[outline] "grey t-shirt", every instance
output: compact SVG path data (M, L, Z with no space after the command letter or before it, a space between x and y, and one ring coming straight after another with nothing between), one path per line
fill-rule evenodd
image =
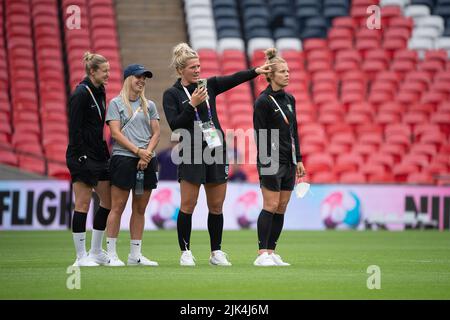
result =
M130 122L122 133L135 145L140 148L146 149L152 136L152 131L150 125L150 120L159 120L160 118L155 103L148 99L148 115L145 114L142 109L138 113L134 119ZM119 120L121 129L127 121L133 116L129 114L128 109L122 101L122 97L118 96L110 101L106 117L106 122L113 120ZM138 157L126 148L122 146L116 141L113 141L112 155L119 155L133 157L137 158ZM133 113L140 107L140 98L136 101L130 101Z

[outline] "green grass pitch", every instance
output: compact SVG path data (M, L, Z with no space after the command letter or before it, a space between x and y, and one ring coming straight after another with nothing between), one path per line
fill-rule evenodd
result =
M20 232L0 231L0 299L143 299L198 300L217 299L232 300L249 299L450 299L450 232L422 231L389 232L313 231L284 231L279 242L278 252L284 260L291 263L290 267L257 268L252 265L256 255L256 232L252 230L242 231L225 231L222 249L228 253L233 267L213 267L208 264L209 252L209 237L207 231L192 231L191 248L197 260L197 267L180 267L176 231L150 231L144 233L143 254L159 262L160 267L81 268L80 289L69 290L66 285L69 276L67 269L74 261L74 250L70 231L26 231ZM368 290L366 280L372 275L366 272L370 265L377 265L380 269L381 288ZM121 259L126 261L129 250L129 232L121 232L118 243L118 252ZM92 235L88 232L88 247Z

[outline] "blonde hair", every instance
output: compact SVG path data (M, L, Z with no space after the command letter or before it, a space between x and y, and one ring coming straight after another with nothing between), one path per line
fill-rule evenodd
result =
M108 62L108 60L103 56L99 54L92 53L88 51L84 53L83 59L85 66L85 71L87 76L91 75L90 74L90 70L93 69L94 71L98 70L101 64Z
M198 59L199 57L198 53L194 50L186 43L180 43L173 48L173 49L171 66L175 68L177 71L181 70L185 68L187 64L187 61L191 59Z
M286 63L286 62L282 57L278 55L278 52L276 48L269 48L265 50L264 53L266 57L266 64L271 63ZM276 65L272 66L271 67L271 73L275 72L276 70ZM266 79L270 84L271 80L268 73L266 76Z
M119 94L122 99L123 102L127 108L128 113L130 117L133 115L133 111L129 100L129 96L131 85L131 81L134 76L130 76L125 79L121 90ZM145 96L145 90L144 90L139 94L140 105L146 115L147 115L148 111L148 102Z

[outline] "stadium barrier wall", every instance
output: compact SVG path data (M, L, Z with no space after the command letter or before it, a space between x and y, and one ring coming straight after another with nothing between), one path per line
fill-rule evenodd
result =
M450 230L450 188L445 186L385 185L337 185L312 185L309 193L303 198L298 198L293 194L286 213L284 228L294 230L357 229L357 230L374 229L403 230L409 228L436 228L440 230ZM71 191L69 182L55 180L47 181L0 181L0 230L65 230L69 228L72 202L70 195ZM224 229L231 230L256 227L256 221L262 206L262 197L258 184L229 183L224 208ZM157 189L153 191L146 213L146 222L145 229L150 230L175 228L180 201L179 184L175 182L160 181ZM207 217L208 213L205 193L201 190L192 223L193 229L207 229ZM131 211L131 199L122 217L121 226L122 230L128 230ZM91 230L93 213L96 205L92 200L88 218L87 228Z

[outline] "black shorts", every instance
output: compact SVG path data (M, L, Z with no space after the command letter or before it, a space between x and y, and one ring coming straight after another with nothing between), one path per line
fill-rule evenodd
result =
M262 167L260 166L257 167L260 181L260 186L272 191L278 192L283 191L291 191L295 188L296 174L296 166L291 163L287 164L279 164L279 168L276 174L270 175L263 175L261 172Z
M98 181L110 181L109 161L100 161L89 158L85 159L83 162L79 162L77 158L73 157L68 157L70 158L66 158L66 163L71 175L72 183L77 182L82 182L93 187L98 185Z
M125 190L130 190L134 188L136 181L137 165L139 161L139 158L130 157L128 156L114 155L111 159L110 165L111 179L111 184ZM157 173L157 168L158 164L156 158L152 158L152 159L147 167L144 171L144 189L147 190L156 189L158 180Z
M181 163L183 164L178 165L178 181L184 180L194 184L198 184L215 183L219 184L227 182L229 170L229 164L187 164Z

